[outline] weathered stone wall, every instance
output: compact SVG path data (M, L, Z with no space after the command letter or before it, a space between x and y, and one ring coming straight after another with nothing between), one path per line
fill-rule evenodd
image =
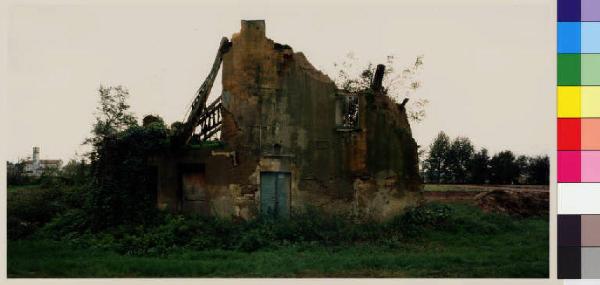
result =
M302 53L294 53L290 47L276 43L265 37L265 21L242 21L242 31L232 36L231 47L223 57L222 82L223 123L221 137L226 147L216 149L217 153L235 153L235 161L222 155L215 155L215 151L189 151L165 155L158 173L164 177L159 182L159 206L177 208L177 182L177 165L190 160L205 164L206 174L208 215L254 217L260 210L260 172L265 171L291 172L291 211L300 211L307 205L317 206L328 212L352 213L377 219L384 219L419 201L421 184L417 169L417 148L404 110L384 95L359 96L359 131L339 131L336 127L336 102L342 94L329 77L314 68Z
M257 182L247 183L242 183L248 180L247 174L254 170L246 168L255 166L250 163L238 164L239 157L233 156L230 148L224 147L201 147L172 150L154 159L158 172L158 208L172 212L191 212L204 215L228 217L238 217L246 219L256 216L258 210L255 203L255 194L257 190ZM190 165L203 165L204 172L198 174L203 176L206 183L201 196L198 200L186 200L182 192L182 180L181 173L183 167Z
M248 175L248 183L256 183L256 202L260 193L258 189L260 171L288 171L292 173L292 208L299 209L308 203L327 210L356 211L377 217L386 216L390 208L399 209L417 202L420 179L416 170L416 144L412 138L406 114L385 96L368 106L364 96L360 98L360 112L361 132L341 132L336 130L336 96L340 96L333 81L327 76L314 68L302 53L294 53L290 47L273 42L265 36L265 26L263 21L242 21L242 31L232 37L232 47L223 59L223 105L226 110L222 139L249 159L243 163L256 164L254 171ZM385 106L378 101L386 100L389 104Z

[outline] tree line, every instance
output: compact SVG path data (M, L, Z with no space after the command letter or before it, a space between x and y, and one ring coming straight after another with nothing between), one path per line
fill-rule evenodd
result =
M465 137L457 137L452 139L443 132L440 132L429 147L422 162L421 169L423 178L426 183L440 184L444 183L453 184L521 184L542 185L549 184L549 159L547 155L530 156L516 155L510 150L501 151L491 156L486 148L481 148L477 151L470 139Z

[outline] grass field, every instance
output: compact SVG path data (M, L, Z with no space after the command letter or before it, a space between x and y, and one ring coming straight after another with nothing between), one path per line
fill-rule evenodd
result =
M395 241L339 246L325 246L317 244L294 244L265 248L251 253L225 250L196 251L181 249L161 257L121 255L107 250L81 248L69 243L41 240L30 240L8 241L8 276L12 278L19 277L473 277L506 278L515 277L548 278L548 218L535 218L519 219L483 213L477 208L465 205L452 205L460 230L446 229L432 229L425 232L416 239L407 241Z
M25 190L36 190L40 189L40 185L34 184L30 185L23 185L15 186L13 185L7 186L7 191L10 192L15 192Z

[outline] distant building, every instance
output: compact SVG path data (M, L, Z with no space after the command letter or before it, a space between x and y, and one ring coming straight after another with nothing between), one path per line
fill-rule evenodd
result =
M62 165L62 160L50 159L40 159L40 147L33 147L33 154L31 159L23 161L24 167L24 174L28 176L38 177L41 176L44 171L50 169L60 169Z

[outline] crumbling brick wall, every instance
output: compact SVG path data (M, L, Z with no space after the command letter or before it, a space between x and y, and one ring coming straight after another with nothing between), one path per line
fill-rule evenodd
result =
M336 97L342 96L330 78L313 67L302 53L294 52L290 47L276 43L266 37L264 21L242 21L242 31L232 37L232 47L223 59L223 103L224 109L222 138L232 150L237 152L245 172L240 174L241 181L231 182L255 190L253 200L257 201L260 194L259 186L260 171L283 171L292 173L292 208L299 210L308 203L330 211L353 212L378 218L384 218L400 211L406 206L417 203L421 186L417 168L417 145L412 137L405 110L384 95L376 93L373 101L360 96L360 130L349 132L338 131L336 124Z
M190 146L170 150L154 159L158 169L158 208L176 212L193 212L202 214L250 219L260 213L261 172L289 172L291 179L291 211L301 211L307 205L320 207L327 212L349 213L362 217L382 220L400 212L408 206L417 204L421 198L421 181L417 169L417 145L413 138L404 108L379 91L357 94L358 114L358 127L349 130L339 128L339 101L349 95L339 90L330 78L313 67L302 53L294 52L289 46L276 43L265 36L265 21L242 21L242 30L231 38L231 46L223 58L222 77L222 119L221 140L225 144L217 147ZM197 185L181 185L186 183L199 183Z

